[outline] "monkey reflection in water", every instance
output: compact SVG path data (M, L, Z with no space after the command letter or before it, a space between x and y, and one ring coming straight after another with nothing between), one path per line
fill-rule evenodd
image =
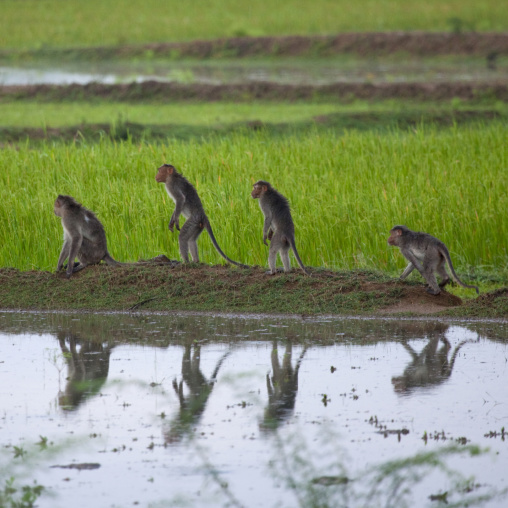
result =
M466 340L462 341L455 347L449 361L448 357L451 347L443 332L430 338L429 341L419 354L407 343L407 340L402 341L403 347L408 351L412 358L412 362L408 365L401 376L391 378L395 392L402 394L409 394L417 388L439 385L450 378L456 358L462 346L467 342L473 342ZM443 345L438 349L440 341Z
M59 392L59 406L64 410L75 410L88 399L98 394L108 377L110 356L113 346L106 345L101 341L83 340L70 333L59 332L57 336L61 349L67 364L67 383L64 392Z
M299 369L307 349L306 345L303 349L293 369L292 363L292 343L287 341L281 367L279 359L277 341L274 341L272 345L271 360L273 375L270 377L268 373L266 377L268 396L268 404L265 410L264 419L260 425L261 429L268 430L275 430L283 421L288 419L293 414L298 388L298 381Z
M179 384L175 378L173 381L173 387L178 397L180 408L179 412L169 425L169 429L164 432L165 439L165 443L169 444L177 442L183 438L185 434L191 433L193 426L197 424L205 411L206 405L214 387L218 373L225 359L230 355L231 351L226 351L218 361L209 381L203 374L200 367L201 351L200 345L194 345L194 350L191 355L192 344L186 344L182 361L182 380ZM184 395L183 385L184 381L189 390L188 395Z

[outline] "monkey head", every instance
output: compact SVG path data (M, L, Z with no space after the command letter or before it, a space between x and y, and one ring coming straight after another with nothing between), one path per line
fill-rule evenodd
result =
M62 217L67 209L74 207L79 207L79 204L71 196L63 195L59 195L55 201L54 206L54 212L56 216Z
M54 204L54 211L55 215L60 216L62 215L62 208L63 204L61 200L60 201L61 196L58 196Z
M399 246L402 235L403 236L409 231L407 227L399 225L400 226L394 226L390 231L390 236L388 239L388 244L394 246Z
M175 167L169 164L164 164L158 168L158 171L155 178L158 183L161 183L166 182L167 178L175 173Z
M253 185L253 189L251 193L252 198L257 199L258 199L270 189L271 189L271 185L268 182L260 180Z

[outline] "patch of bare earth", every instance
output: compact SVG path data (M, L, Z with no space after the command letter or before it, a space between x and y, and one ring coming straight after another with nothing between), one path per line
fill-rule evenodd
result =
M462 305L462 299L445 291L436 296L428 294L423 286L413 287L405 287L399 301L395 304L380 310L377 313L386 315L390 314L407 313L426 315L427 314L434 314L444 310Z

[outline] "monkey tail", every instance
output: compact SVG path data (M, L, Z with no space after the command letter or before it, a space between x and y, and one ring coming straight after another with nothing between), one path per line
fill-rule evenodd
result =
M453 278L458 284L465 288L475 289L477 294L479 294L479 289L477 286L473 285L469 285L462 282L457 275L454 270L450 255L448 250L444 244L440 246L439 250L446 260Z
M214 235L210 224L207 218L204 221L204 226L206 229L210 237L213 244L217 251L225 260L234 265L244 268L249 268L249 266L237 262L229 258L222 250L218 244Z
M311 275L311 274L307 268L304 265L299 255L295 244L294 239L286 237L292 249L296 259L299 265L306 275L312 276Z
M126 264L124 263L122 263L115 260L109 253L110 252L106 252L106 254L103 259L109 266L121 266Z

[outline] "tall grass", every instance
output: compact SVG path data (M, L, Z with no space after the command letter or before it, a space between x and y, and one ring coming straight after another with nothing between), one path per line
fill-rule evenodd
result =
M215 2L196 0L191 2L150 0L89 0L85 2L54 0L3 0L0 21L0 48L40 48L46 46L85 46L174 41L250 35L320 34L353 31L427 30L449 31L453 29L503 31L508 28L508 12L505 2L496 0L428 0L424 2L413 0L364 0L360 2L341 0L287 0L280 2L265 0L250 1L226 0Z
M432 233L447 243L459 272L472 265L507 269L508 222L506 218L508 178L508 125L494 122L488 125L458 127L442 130L425 127L412 132L395 131L387 134L350 132L340 137L330 133L310 133L306 135L271 138L264 132L237 134L200 142L169 141L163 145L102 142L91 146L55 145L40 150L4 148L0 153L0 265L24 269L54 269L61 246L62 230L59 219L53 215L53 203L58 193L71 195L98 214L106 229L110 253L122 262L163 254L179 259L177 236L168 231L167 226L174 204L154 178L157 167L164 162L173 163L197 187L221 247L234 259L250 264L266 265L267 249L262 242L262 215L256 202L250 198L251 184L259 179L267 179L291 201L296 229L296 243L305 264L338 268L368 267L395 272L405 265L401 255L386 244L389 229L397 223ZM201 257L204 262L219 263L220 259L205 232L200 239Z

